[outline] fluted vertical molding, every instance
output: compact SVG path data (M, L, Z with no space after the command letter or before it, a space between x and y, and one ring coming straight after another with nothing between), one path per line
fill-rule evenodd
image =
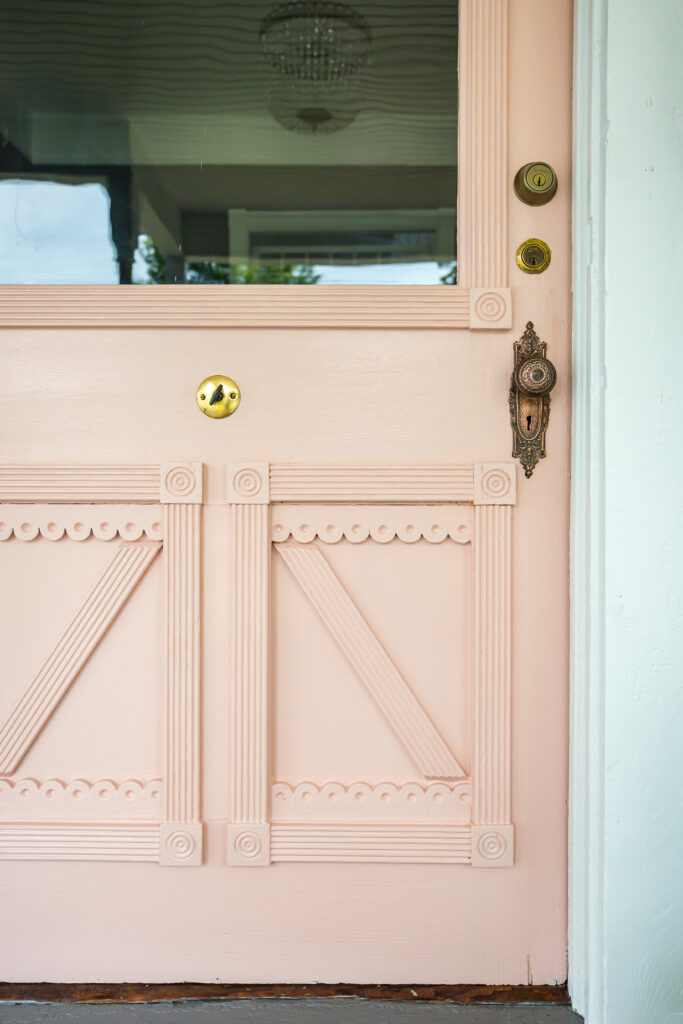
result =
M164 788L164 822L161 827L160 844L161 863L176 866L192 866L200 864L202 859L202 826L200 820L200 572L201 464L180 464L162 467L162 501L165 507L165 591L166 613Z
M459 13L459 131L458 284L478 289L505 288L508 283L507 199L508 10L509 0L460 0ZM476 297L485 320L490 319L496 303L481 296ZM494 326L509 326L493 316Z
M269 614L270 546L268 480L268 466L255 463L228 468L232 550L232 634L230 823L228 827L228 863L237 866L263 866L270 863L269 792Z
M475 688L472 775L472 865L476 867L504 867L513 864L514 836L511 816L511 507L516 501L516 468L514 462L475 464L474 471L474 588Z

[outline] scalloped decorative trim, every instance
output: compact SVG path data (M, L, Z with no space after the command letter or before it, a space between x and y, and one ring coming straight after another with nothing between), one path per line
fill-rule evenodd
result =
M417 783L398 784L386 782L374 785L364 782L355 782L346 786L337 782L330 782L319 786L310 782L293 783L275 782L272 788L272 822L314 821L319 822L436 822L465 823L471 820L471 782L467 779L452 785L445 783L435 783L423 786Z
M71 505L1 504L0 509L0 541L8 540L13 536L22 541L31 541L39 537L56 542L66 536L73 541L83 541L93 536L97 539L107 541L114 539L118 536L127 541L139 540L143 535L152 540L161 540L163 536L163 509L159 506L89 505Z
M317 538L324 543L337 543L343 538L353 543L362 543L369 538L378 543L387 543L396 538L405 543L415 543L422 538L433 545L450 539L460 544L468 544L472 538L472 508L453 505L391 506L360 505L347 507L338 506L274 505L272 512L271 536L273 541L282 542L290 537L300 543L310 543Z
M106 779L91 781L80 778L68 781L53 778L41 781L29 777L22 779L0 779L0 820L34 820L39 819L82 818L90 820L135 819L159 820L162 815L163 781L159 778L143 781L134 779L118 780Z

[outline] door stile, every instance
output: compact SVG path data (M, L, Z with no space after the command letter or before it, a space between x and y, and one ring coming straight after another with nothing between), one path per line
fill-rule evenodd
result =
M270 631L270 522L268 466L259 463L229 468L228 477L232 547L232 646L230 780L231 804L228 831L228 864L246 866L263 866L270 863L269 649Z

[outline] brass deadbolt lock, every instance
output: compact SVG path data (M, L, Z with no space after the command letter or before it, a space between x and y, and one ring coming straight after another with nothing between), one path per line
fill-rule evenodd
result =
M516 252L516 259L518 267L526 273L533 274L538 274L544 272L550 264L551 260L551 252L549 246L542 239L532 238L521 243Z
M525 165L519 169L514 180L514 190L518 198L527 205L538 206L548 203L554 196L557 190L557 178L553 168L549 164L541 162L533 162Z
M224 418L233 414L238 408L241 398L240 390L235 381L228 377L220 374L215 374L204 379L196 390L196 401L201 411L206 415L212 418Z

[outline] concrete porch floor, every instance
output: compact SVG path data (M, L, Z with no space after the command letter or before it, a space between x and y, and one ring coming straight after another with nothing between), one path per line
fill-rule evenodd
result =
M0 1002L0 1024L142 1024L275 1024L446 1024L582 1024L583 1018L565 1006L535 1004L470 1006L444 1002L418 1003L352 998L308 998L304 999L255 998L234 1000L195 1000L168 1002L115 1004Z

